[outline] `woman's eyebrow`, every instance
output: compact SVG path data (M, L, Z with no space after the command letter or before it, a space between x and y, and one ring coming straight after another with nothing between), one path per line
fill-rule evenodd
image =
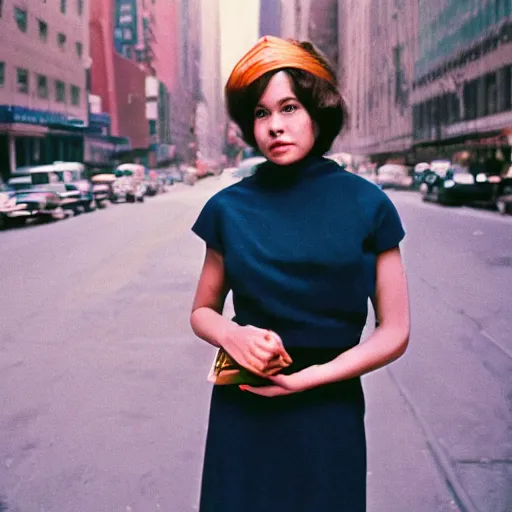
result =
M280 105L288 101L298 101L296 97L290 96L291 97L286 97L278 101L277 103ZM266 105L259 103L254 107L257 108L263 108L267 109L268 108Z

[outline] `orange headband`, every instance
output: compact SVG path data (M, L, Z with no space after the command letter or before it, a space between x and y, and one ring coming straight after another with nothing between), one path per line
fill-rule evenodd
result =
M311 73L336 85L336 78L312 55L307 51L296 44L273 36L265 36L235 65L226 85L226 92L229 93L233 91L245 88L269 71L285 68L297 68Z

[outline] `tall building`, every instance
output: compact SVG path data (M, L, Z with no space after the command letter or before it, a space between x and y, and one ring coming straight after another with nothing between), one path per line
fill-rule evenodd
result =
M512 3L508 0L472 0L464 2L449 0L434 3L423 0L418 0L419 12L418 39L418 50L413 77L411 98L413 105L413 135L417 157L440 156L450 156L462 149L474 160L493 159L499 149L500 157L510 162L510 147L512 143Z
M111 121L110 128L112 135L130 138L131 146L141 158L147 157L150 140L148 123L146 117L146 74L134 60L127 58L116 51L116 44L114 28L117 24L116 16L119 12L117 8L117 1L109 2L102 0L90 0L90 33L92 66L91 71L91 92L100 98L104 112L109 115Z
M201 7L200 85L201 96L197 104L196 115L196 131L198 147L198 158L200 162L211 163L220 161L223 145L223 134L225 118L222 94L221 71L221 56L220 11L219 0L202 0Z
M260 0L259 32L260 36L270 35L279 37L281 34L281 0Z
M338 0L315 0L314 4L311 0L283 0L281 3L281 32L283 37L300 40L307 40L312 42L318 49L324 53L335 69L337 69L338 61Z
M288 38L302 40L308 40L308 17L312 0L281 0L281 24L280 22L281 36L284 38Z
M195 130L196 120L196 106L200 98L200 76L199 72L200 58L201 4L199 0L168 0L174 17L174 22L170 29L175 33L172 39L172 66L173 74L172 85L170 92L171 130L172 143L175 147L176 156L177 160L193 164L196 159L198 148Z
M47 163L57 160L80 160L83 154L83 140L82 131L88 122L88 102L86 77L89 60L88 1L19 2L12 0L3 0L0 4L0 168L4 178L18 166Z
M339 55L339 67L340 87L347 101L350 119L348 126L336 144L336 148L357 154L370 155L377 161L405 160L412 144L412 119L411 96L417 40L417 2L401 0L340 0L338 13L340 26Z

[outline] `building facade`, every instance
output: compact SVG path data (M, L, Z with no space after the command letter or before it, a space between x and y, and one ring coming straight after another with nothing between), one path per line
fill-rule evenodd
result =
M415 66L411 98L413 105L413 138L418 157L444 156L449 157L461 150L465 151L470 158L480 160L493 159L499 149L499 157L509 161L512 131L512 3L508 0L471 0L463 3L452 0L444 0L433 4L424 0L419 0L418 52Z
M260 37L267 35L279 37L281 36L281 0L260 0L259 30Z
M0 4L0 171L5 179L18 166L47 163L57 160L81 160L83 155L83 139L82 132L88 121L87 70L89 66L89 34L88 25L89 1L64 0L49 2L17 2L13 0L3 0Z
M198 161L207 165L220 161L223 148L223 133L225 122L225 117L222 93L220 50L221 43L220 10L219 0L201 0L201 37L200 60L200 83L201 95L196 108L196 131L198 147Z
M337 148L355 154L370 155L377 161L406 160L412 145L412 114L411 97L417 41L417 26L418 14L416 2L401 0L340 0L338 14L340 27L339 54L338 70L341 89L346 99L349 112L349 123L336 144Z
M109 115L111 122L111 134L118 137L125 137L129 139L132 147L143 157L147 157L150 140L149 135L149 126L146 117L146 73L134 60L126 58L116 51L114 33L116 10L116 2L105 2L101 0L90 0L90 53L92 62L91 71L91 94L100 97L104 113Z

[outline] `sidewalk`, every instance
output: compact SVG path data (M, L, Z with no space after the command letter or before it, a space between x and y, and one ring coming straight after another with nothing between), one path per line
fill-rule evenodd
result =
M368 512L453 512L459 510L442 479L428 448L426 440L407 403L393 381L388 369L384 368L376 371L364 377L363 382L366 399L366 421L368 452Z

